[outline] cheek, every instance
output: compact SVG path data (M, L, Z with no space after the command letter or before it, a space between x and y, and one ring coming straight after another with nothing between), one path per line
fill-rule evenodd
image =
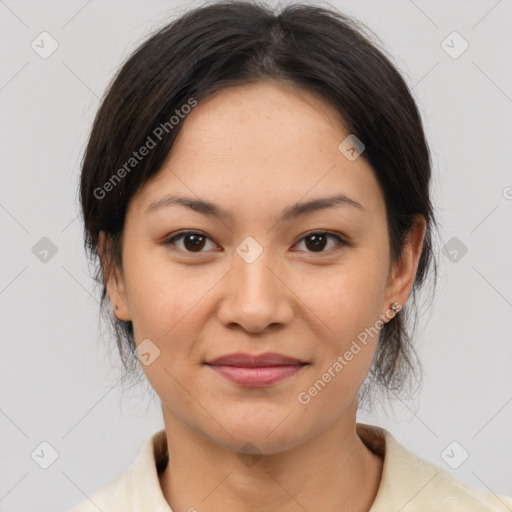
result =
M192 407L188 394L184 392L183 385L194 397L196 393L196 383L194 382L191 364L200 360L198 343L208 314L205 309L208 305L207 294L214 284L211 273L200 271L198 266L193 273L170 263L166 258L144 258L144 253L137 256L133 253L126 263L127 292L132 318L135 339L138 346L143 341L158 355L148 364L141 364L142 369L151 386L163 401L168 397L181 397L178 401ZM141 363L145 360L139 351ZM149 345L146 339L152 341Z
M322 327L327 337L334 341L337 348L341 350L346 342L356 336L367 327L374 325L380 314L385 293L385 282L386 272L383 262L374 257L359 253L337 265L329 267L312 267L302 272L294 287L295 292L303 304L305 314L309 314L313 322Z
M324 416L326 421L334 420L338 412L351 404L368 373L374 358L378 344L380 328L379 318L382 302L382 296L378 272L369 272L367 266L365 272L358 272L355 267L349 270L339 268L320 277L317 271L313 272L309 283L314 286L303 286L297 293L304 302L304 315L308 315L310 329L315 331L315 366L299 391L303 393L302 400L307 400L311 409ZM304 403L298 395L298 403Z
M358 390L368 373L377 349L381 325L379 321L385 289L384 284L386 275L385 262L373 256L371 251L365 254L361 251L355 258L347 257L343 263L332 268L314 269L306 276L297 292L305 304L304 311L311 318L309 326L316 326L317 360L317 367L303 389L312 399L311 404L313 408L323 408L325 404L334 403L339 407L347 406L354 398Z
M194 311L205 297L213 285L212 274L199 267L187 267L173 263L165 256L165 252L155 248L151 250L127 250L127 257L125 262L126 290L135 331L142 337L153 337L161 343L167 338L175 336L175 331L182 328L193 321Z

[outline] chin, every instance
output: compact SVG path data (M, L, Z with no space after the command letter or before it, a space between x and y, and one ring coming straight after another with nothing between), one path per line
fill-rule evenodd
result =
M268 455L281 453L298 445L305 440L306 434L300 432L299 427L304 428L304 425L298 425L282 421L286 417L289 411L284 414L279 415L279 419L272 415L267 418L260 418L249 422L241 421L239 417L231 421L224 421L222 424L226 430L222 429L210 437L213 441L227 449L237 453L256 454L263 454Z

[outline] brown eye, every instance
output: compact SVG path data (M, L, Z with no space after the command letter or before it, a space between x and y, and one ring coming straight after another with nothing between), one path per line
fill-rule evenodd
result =
M193 231L186 231L173 236L165 241L165 244L175 246L180 250L187 253L198 253L205 252L204 249L208 241L212 241L209 237L202 233ZM300 243L305 243L306 252L317 253L324 253L338 246L349 245L347 242L337 235L327 232L314 232L307 235L301 239ZM329 248L329 239L334 241Z
M205 252L201 250L205 247L207 240L211 240L207 236L203 234L198 232L189 231L187 232L183 232L168 239L165 243L170 245L174 245L186 252L196 253ZM182 247L178 247L177 242L181 240Z
M338 236L331 233L325 232L316 232L306 235L300 242L304 241L305 245L308 252L320 253L325 252L339 245L348 245L342 238ZM329 238L333 239L338 241L327 250L324 250L328 243Z

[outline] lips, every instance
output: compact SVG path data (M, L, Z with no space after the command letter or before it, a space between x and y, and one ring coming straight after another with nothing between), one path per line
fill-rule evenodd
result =
M214 372L231 382L245 388L252 388L270 386L290 378L300 372L308 363L295 358L276 353L267 353L258 355L254 355L241 353L235 353L220 357L206 363Z
M298 359L277 353L266 353L257 355L253 355L244 353L232 353L234 354L225 355L207 362L205 363L212 366L233 366L247 368L274 367L277 366L299 366L307 364L307 363Z

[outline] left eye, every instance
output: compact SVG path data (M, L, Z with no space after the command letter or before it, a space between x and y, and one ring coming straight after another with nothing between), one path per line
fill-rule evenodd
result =
M212 241L209 237L200 232L190 231L184 231L166 240L164 243L168 245L178 246L178 241L182 242L182 247L178 247L179 249L189 253L201 253L207 240ZM325 247L329 238L333 239L337 242L329 250L338 245L348 245L348 243L339 236L332 233L320 231L321 232L313 232L308 234L301 239L299 243L305 243L307 248L313 250L307 252L319 253L326 252Z
M299 243L304 241L309 240L309 245L308 242L304 242L309 248L320 249L319 251L314 250L311 252L328 252L323 250L327 244L328 237L337 241L332 248L338 246L348 245L347 242L337 235L327 232L314 232L310 233L301 239Z

